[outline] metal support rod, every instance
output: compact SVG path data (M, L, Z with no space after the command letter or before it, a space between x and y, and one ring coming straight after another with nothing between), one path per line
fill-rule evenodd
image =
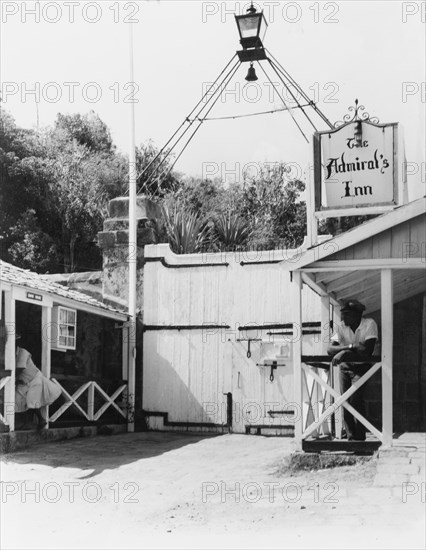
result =
M130 102L130 137L129 160L129 234L128 265L129 269L128 280L128 313L130 317L128 371L128 402L129 408L128 429L129 433L134 431L135 382L136 348L136 279L137 257L137 237L136 214L136 161L135 138L135 111L134 102ZM133 22L129 26L130 73L130 82L134 82L133 32Z
M174 139L186 122L189 123L185 129L172 145L158 165L154 168L154 172L149 176L148 183L154 180L155 173L159 171L160 168L171 154L172 150L176 147L195 122L200 122L200 116L204 109L206 109L217 93L217 98L220 98L229 81L228 77L232 72L232 76L241 63L242 62L237 61L219 83L218 88L214 89L212 93L196 114L193 119L188 118L195 112L196 107L185 120L180 127L169 140L167 143L168 144ZM207 91L199 102L198 101L197 108L208 93ZM167 169L157 178L157 179L163 176ZM222 87L224 82L228 79L225 87ZM210 90L215 85L218 79L215 82L209 89ZM225 69L220 76L223 74L230 63L228 63ZM172 167L177 162L175 161ZM164 151L165 147L161 149ZM147 170L144 170L143 174ZM217 99L215 101L216 104ZM210 112L210 108L208 112Z
M137 176L137 178L141 177L159 157L182 128L185 124L190 118L194 112L198 107L204 100L206 96L210 93L210 91L216 84L219 79L233 61L237 54L234 54L231 59L224 68L216 79L202 97L197 104L185 119L174 133L160 150L157 154L143 170Z
M272 58L275 63L280 71L297 90L308 103L310 103L312 107L315 111L327 124L329 128L334 129L333 125L327 117L322 112L303 90L301 87L291 76L271 53L269 50L266 50L268 55Z
M209 114L219 99L222 95L221 91L214 100L212 104L206 113L204 117L198 120L198 125L191 135L182 149L178 155L169 168L164 171L158 177L158 181L161 178L166 178L173 168L181 156L200 128L208 114ZM232 79L242 62L238 62L231 70L228 74L227 77L226 83L222 91L226 89L227 86ZM199 112L201 113L203 109Z
M259 62L257 62L260 67L268 80L271 84L274 90L278 97L279 97L286 107L288 107L283 97L278 90L274 82L272 81L267 73L263 67ZM297 121L294 116L290 109L289 112L294 122L304 137L307 142L308 143L310 142L309 141L298 122Z
M224 83L235 68L239 66L240 62L238 60L228 72L225 76L220 83L218 88L214 90L202 107L200 108L198 112L193 119L186 118L185 122L189 122L189 124L186 128L181 135L171 147L170 151L166 155L159 164L159 165L155 167L155 171L158 171L161 166L167 159L172 150L176 147L195 122L200 122L200 117L203 110L207 107L219 90L220 92L217 96L217 98L221 97L223 91L226 87L221 91L223 83ZM201 122L204 122L204 117L202 117ZM210 108L208 112L210 112ZM151 174L152 180L153 178Z
M284 86L288 91L296 103L310 123L313 127L315 131L319 131L318 130L306 112L297 99L297 98L293 93L290 88L285 81L273 62L268 58L268 61L270 65Z

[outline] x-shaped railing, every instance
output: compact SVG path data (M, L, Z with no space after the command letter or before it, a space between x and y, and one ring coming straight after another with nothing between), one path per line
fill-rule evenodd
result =
M318 418L306 425L301 438L305 439L319 430L330 416L335 414L339 407L344 407L372 433L381 441L383 441L383 434L362 415L348 403L348 399L364 384L382 367L382 361L377 362L345 392L341 394L329 384L329 379L325 380L319 376L315 369L308 364L319 360L324 360L324 358L318 357L314 357L310 358L306 356L302 358L302 371L305 377L308 375L312 377L317 384L326 392L334 398L334 402L328 405ZM310 416L315 418L314 409L311 401L309 409ZM371 357L370 361L364 361L364 363L371 362L375 359ZM358 361L349 361L352 363L361 363ZM311 400L313 391L309 395ZM332 359L328 358L329 362Z
M111 405L119 414L125 418L127 417L127 412L119 407L115 401L124 391L127 387L127 384L123 384L110 396L94 381L89 381L84 384L71 395L54 377L52 380L61 390L62 395L68 400L49 418L49 422L55 422L69 408L73 406L89 421L97 421ZM96 389L104 399L105 403L95 412L94 408L95 394ZM87 411L76 401L88 390Z

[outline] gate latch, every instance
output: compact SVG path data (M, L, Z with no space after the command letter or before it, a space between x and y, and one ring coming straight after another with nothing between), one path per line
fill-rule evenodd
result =
M264 361L264 363L258 364L256 365L259 366L266 367L270 367L270 374L269 378L272 383L274 380L274 371L279 367L283 367L287 365L284 363L280 363L279 364L277 360L271 360L269 359Z
M251 358L251 350L250 348L251 342L256 341L260 341L263 339L259 338L250 338L246 339L238 339L235 341L242 342L246 341L248 342L247 357L247 358Z
M277 368L277 364L275 361L272 365L271 363L271 369L269 378L272 383L274 380L274 370L278 369Z

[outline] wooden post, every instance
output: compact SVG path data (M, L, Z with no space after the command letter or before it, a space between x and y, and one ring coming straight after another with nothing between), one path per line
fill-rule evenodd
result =
M131 324L128 347L128 382L127 380L128 388L128 424L127 424L129 432L134 432L135 426L134 420L135 414L135 376L136 354L136 318Z
M381 313L382 335L382 422L383 446L392 446L393 430L393 386L392 381L393 359L393 292L392 269L381 269Z
M128 350L129 332L128 328L125 324L122 329L122 379L127 381L128 379Z
M321 299L321 354L327 354L327 349L330 339L330 296L322 296Z
M134 420L135 410L134 406L135 402L135 357L136 349L135 345L136 339L136 324L131 321L123 330L123 373L125 373L125 378L127 382L127 404L126 402L128 416L127 421L127 428L129 432L134 432Z
M95 386L93 381L92 381L88 389L88 406L87 411L89 418L90 421L94 421L94 411L95 391Z
M317 244L318 238L318 221L315 215L315 191L314 170L313 165L308 165L308 182L306 192L307 227L307 246L311 247Z
M337 439L341 439L342 435L343 427L343 409L341 406L335 413L332 422L334 426L335 435ZM339 394L343 393L340 386L340 366L338 365L335 367L331 367L332 371L332 383L333 387ZM333 306L333 334L336 330L336 326L341 323L341 317L340 310L337 306Z
M15 427L15 386L16 364L16 342L15 338L16 334L15 301L13 297L12 291L5 291L5 327L8 335L5 347L5 365L6 369L11 371L10 379L4 389L4 397L5 401L4 408L4 415L5 421L9 428L10 432L14 431Z
M41 369L42 373L46 378L50 379L51 375L51 338L52 316L52 308L49 306L44 306L42 309L42 341L41 364ZM46 422L46 430L49 426L49 407L47 406L42 408Z
M293 367L294 401L296 409L295 430L295 436L296 450L302 451L303 417L303 405L302 378L303 374L301 361L302 351L302 280L300 271L293 271L293 297L294 301L293 306L293 336L299 335L295 340L293 351Z
M330 331L330 296L321 296L321 354L326 355L331 336ZM317 402L321 400L323 407L320 412L318 408L318 413L317 420L320 414L331 404L331 397L328 393L326 396L324 390L317 385ZM333 382L330 380L330 374L332 370L330 366L330 372L324 372L319 369L316 370L317 374L327 382ZM332 421L331 418L322 426L323 434L331 434L331 425Z

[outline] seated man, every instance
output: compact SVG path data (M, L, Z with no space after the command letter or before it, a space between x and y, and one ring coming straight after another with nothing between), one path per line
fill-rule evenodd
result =
M328 354L333 356L332 365L340 365L340 384L341 394L345 392L367 372L372 363L356 364L343 360L350 354L360 361L367 360L372 356L378 337L378 330L376 322L372 319L362 317L365 306L356 300L348 300L341 309L342 323L336 327L327 350ZM347 436L349 440L366 440L366 427L344 408L343 416ZM365 383L347 400L349 404L353 406L361 415L365 417L365 406L364 399Z

